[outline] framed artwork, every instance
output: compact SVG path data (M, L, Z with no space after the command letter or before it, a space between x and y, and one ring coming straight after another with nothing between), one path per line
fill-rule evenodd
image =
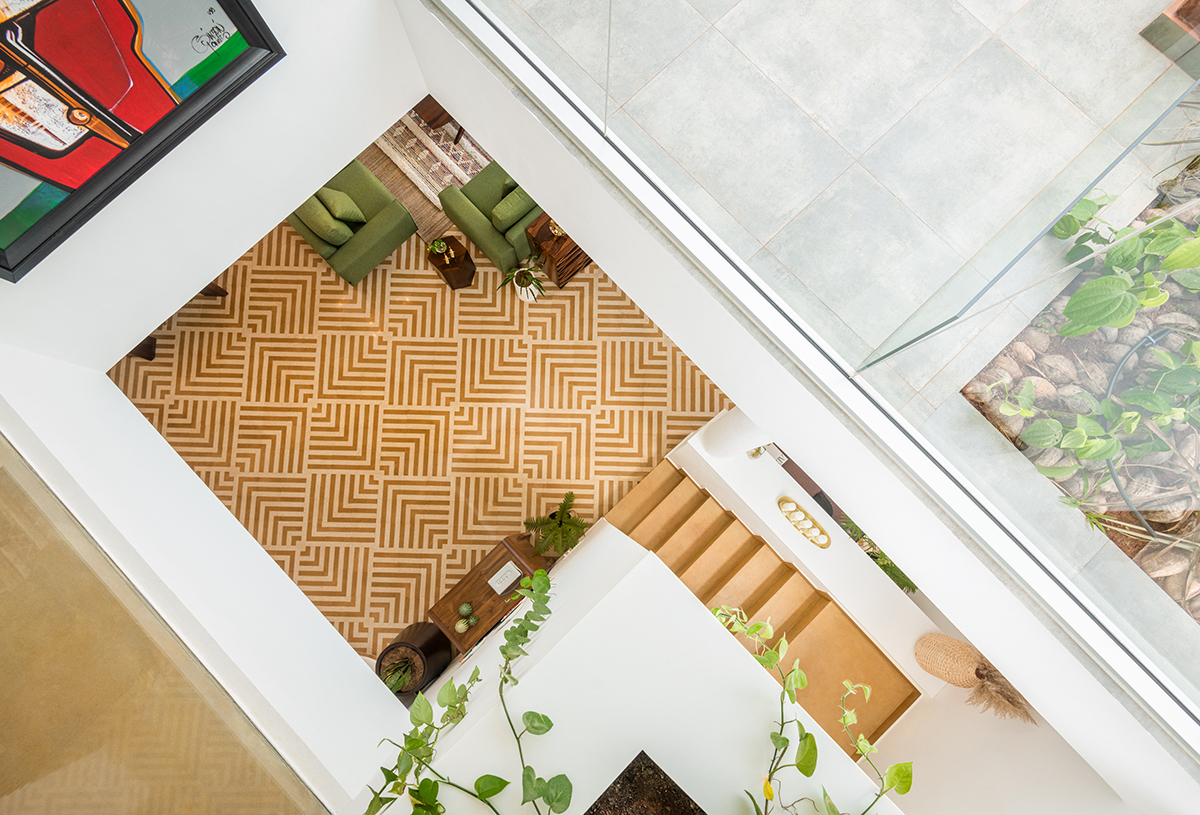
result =
M166 153L285 54L249 0L0 0L0 277L15 282Z

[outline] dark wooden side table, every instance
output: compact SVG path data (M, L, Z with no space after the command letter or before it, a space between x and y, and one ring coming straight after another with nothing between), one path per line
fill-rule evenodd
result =
M472 285L476 271L476 266L463 244L456 237L448 236L440 239L447 243L447 253L435 253L432 249L428 250L427 255L431 263L437 270L442 278L451 289L459 289Z
M433 129L440 128L454 120L437 101L431 95L427 95L413 109L415 113ZM463 134L464 129L460 124L458 131L452 143L457 145Z
M518 587L519 576L533 574L537 569L548 569L549 560L534 554L530 534L525 533L505 538L430 609L429 617L445 634L459 654L466 653L517 605L511 598ZM510 563L520 572L499 594L487 582ZM478 617L478 623L462 634L455 631L454 625L461 619L458 610L463 603L471 603L472 614Z
M589 256L567 235L555 235L551 227L551 217L544 212L525 229L530 242L543 254L544 267L548 277L557 287L562 288L575 274L584 269L592 262Z

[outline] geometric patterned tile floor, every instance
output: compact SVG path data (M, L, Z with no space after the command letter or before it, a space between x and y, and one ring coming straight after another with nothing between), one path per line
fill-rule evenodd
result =
M215 281L230 292L226 298L196 297L156 331L156 360L123 359L108 374L356 650L370 657L425 611L523 518L549 511L568 488L576 492L578 513L589 521L601 516L688 434L730 404L725 396L595 265L532 305L521 302L510 287L498 292L499 273L461 234L479 269L472 287L451 291L430 266L416 236L354 288L343 282L286 222L267 235Z

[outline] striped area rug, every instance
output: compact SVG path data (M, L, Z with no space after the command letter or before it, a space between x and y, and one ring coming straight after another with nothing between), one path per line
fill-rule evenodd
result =
M409 111L374 143L394 162L428 199L440 209L438 193L451 184L462 187L491 161L490 157L465 132L457 145L452 142L459 129L455 122L436 129L430 127L414 112Z

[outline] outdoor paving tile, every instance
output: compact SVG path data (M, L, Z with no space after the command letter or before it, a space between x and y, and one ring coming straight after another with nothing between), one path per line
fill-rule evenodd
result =
M776 294L796 312L821 338L851 366L858 366L870 351L870 346L831 310L768 251L764 250L756 253L747 263Z
M872 3L869 15L859 5L841 0L809 0L803 3L780 3L775 0L745 0L717 23L717 28L853 155L860 155L969 55L985 41L991 32L954 0L927 0L917 3L889 0Z
M1029 0L958 0L958 2L992 30L996 30L1007 23Z
M598 117L604 117L606 103L604 89L562 46L531 18L523 6L513 0L487 0L487 5L520 39L579 99L590 110ZM612 110L617 106L609 99L608 109Z
M861 377L895 408L899 409L914 398L916 391L885 361L875 365L861 372Z
M715 29L710 29L624 106L633 119L686 170L758 240L767 241L852 162L846 152ZM721 82L711 82L712 76L721 76Z
M972 256L1045 187L1045 179L1054 177L1099 134L1099 128L1005 45L993 38L985 43L911 111L859 160L866 168L961 255Z
M934 414L935 408L925 399L919 395L915 395L900 411L902 416L908 420L914 427L919 428Z
M689 174L670 156L622 109L609 117L608 124L612 135L626 146L676 195L743 260L747 260L763 246Z
M865 170L853 164L766 245L786 267L872 346L882 342L964 265L964 260Z
M1089 0L1031 0L997 34L1003 41L1102 126L1106 126L1169 68L1172 62L1139 34L1164 9L1162 0L1128 0L1100 3Z
M531 17L621 105L702 34L711 24L686 0L657 0L653 3L644 3L637 0L612 0L610 37L610 0L576 0L568 4L557 0L526 0L525 7Z
M1108 128L1108 133L1124 147L1142 138L1144 133L1195 84L1194 80L1176 65L1171 64L1163 74L1114 119ZM1196 112L1177 107L1167 115L1145 141L1167 141L1180 138L1180 131L1194 116ZM1166 148L1147 148L1138 149L1161 151Z
M714 22L734 8L741 0L688 0L694 7L709 20Z

